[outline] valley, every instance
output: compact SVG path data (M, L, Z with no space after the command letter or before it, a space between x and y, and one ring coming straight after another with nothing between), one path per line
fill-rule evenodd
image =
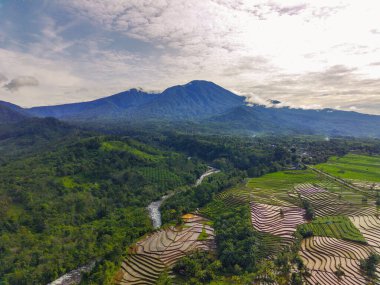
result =
M29 281L35 284L63 284L68 282L75 284L194 284L246 284L250 282L271 282L275 284L313 284L339 281L343 284L359 284L376 279L371 272L365 273L368 260L376 259L379 251L378 228L378 170L380 145L376 139L361 139L333 138L327 141L323 137L313 136L264 136L254 137L193 134L155 131L140 132L132 131L127 134L101 134L52 119L28 119L23 126L24 130L4 128L4 149L18 150L4 157L0 169L0 192L1 200L0 239L1 243L0 272L1 280L10 284L21 284ZM35 147L21 143L23 139L35 141ZM327 254L332 246L336 251ZM71 135L62 139L64 133Z
M55 0L0 0L0 285L380 285L380 40L379 1L245 0Z

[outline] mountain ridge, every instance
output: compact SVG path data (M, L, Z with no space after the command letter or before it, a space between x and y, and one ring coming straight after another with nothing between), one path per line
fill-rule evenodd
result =
M272 106L269 107L257 104L247 104L245 97L236 94L210 81L195 80L186 84L172 86L159 93L149 93L135 88L106 97L87 102L83 102L52 106L42 106L22 110L33 116L40 117L54 117L60 120L97 125L119 124L123 125L127 122L131 124L154 124L158 126L163 122L169 127L175 124L176 126L190 122L208 128L211 132L218 129L227 132L234 132L238 130L247 133L280 133L318 134L352 136L380 137L380 116L360 113L351 111L341 111L328 108L319 110Z
M26 111L20 107L11 103L3 101L0 101L0 124L6 124L19 122L28 118L29 116Z

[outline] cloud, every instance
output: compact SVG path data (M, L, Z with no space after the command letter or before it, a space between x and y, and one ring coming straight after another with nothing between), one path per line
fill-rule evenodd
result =
M236 76L241 75L245 73L258 72L262 72L265 70L269 71L273 70L273 68L269 62L269 60L263 57L258 56L256 57L251 56L247 56L239 59L237 63L232 64L223 70L222 74L226 76Z
M0 83L2 83L8 81L7 77L1 73L0 74Z
M183 84L196 78L212 81L228 89L238 90L265 104L271 104L269 100L280 100L282 106L332 107L340 105L343 110L355 106L362 112L380 113L378 89L379 68L376 63L380 57L378 10L380 4L371 0L356 1L344 0L315 1L311 0L205 0L199 1L175 0L107 0L57 0L45 5L43 9L26 1L25 8L30 10L30 14L10 13L19 7L6 0L10 12L0 18L0 70L6 70L7 78L15 78L22 73L32 75L41 82L38 88L20 88L17 95L10 98L17 104L28 106L57 104L95 99L141 85L145 89L162 90L171 85ZM10 96L6 89L0 88L0 100L8 100Z
M301 5L287 6L277 6L276 9L273 9L280 15L289 15L291 16L300 14L301 12L305 10L308 6L307 4L299 4Z
M13 79L7 84L3 86L5 88L12 92L17 91L19 88L29 86L38 86L39 84L39 82L35 77L31 76L20 76Z
M299 108L329 108L339 106L339 108L347 110L352 110L377 114L380 103L380 77L369 79L359 73L357 68L340 65L335 65L318 72L311 72L303 74L290 74L277 75L275 79L268 81L264 84L259 84L248 87L245 90L249 98L249 102L262 104L266 100L271 100L275 99L281 101L277 106L289 106ZM355 109L351 108L355 105Z

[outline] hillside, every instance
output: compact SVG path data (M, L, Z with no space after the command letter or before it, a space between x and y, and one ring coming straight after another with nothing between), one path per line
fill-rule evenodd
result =
M105 284L107 270L113 270L112 262L118 263L126 247L139 237L152 229L145 207L152 201L159 198L166 192L185 185L192 184L204 169L205 165L178 153L163 151L127 138L93 137L74 141L69 145L61 147L57 150L37 154L10 162L0 167L0 283L9 284L47 284L62 274L92 261L105 259L102 269L97 268L100 272L104 271L93 284Z
M90 135L90 132L84 131L76 127L52 118L31 118L22 116L17 122L9 122L5 124L0 124L0 163L4 162L11 158L15 158L19 156L46 150L56 148L74 139L76 139Z
M347 136L370 137L380 137L380 116L362 114L354 112L340 111L331 109L315 110L311 110L284 108L268 108L259 105L255 105L251 107L246 106L235 108L224 114L210 118L205 122L212 124L219 128L223 127L232 130L248 131L253 133L268 132L279 134L321 134L329 136Z
M27 112L25 112L22 108L7 102L1 101L0 102L0 125L3 125L18 122L27 118L28 117Z

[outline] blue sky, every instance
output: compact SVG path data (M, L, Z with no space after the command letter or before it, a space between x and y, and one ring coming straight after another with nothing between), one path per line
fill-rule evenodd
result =
M210 80L239 94L247 96L251 102L266 104L270 98L278 100L284 105L307 108L322 108L326 107L370 113L380 114L380 22L378 18L380 2L371 0L358 1L324 0L317 1L207 0L106 0L0 0L0 99L24 106L48 105L91 100L134 87L141 87L147 90L162 90L172 85L182 84L195 79Z

